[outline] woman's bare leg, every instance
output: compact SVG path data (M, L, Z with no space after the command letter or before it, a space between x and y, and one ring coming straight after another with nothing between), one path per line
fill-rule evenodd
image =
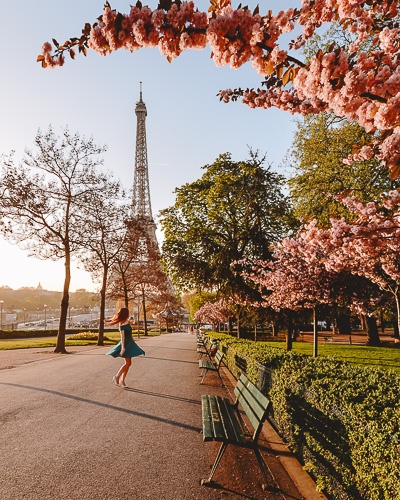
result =
M122 366L118 372L116 376L116 380L118 381L119 385L124 386L125 384L125 379L130 367L132 362L130 358L125 358L125 362Z

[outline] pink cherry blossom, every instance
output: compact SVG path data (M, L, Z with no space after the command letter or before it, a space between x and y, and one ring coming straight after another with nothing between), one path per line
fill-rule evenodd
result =
M233 316L232 309L232 305L227 299L223 298L212 302L211 301L207 302L199 309L198 309L194 315L194 319L203 323L210 323L215 324L221 322L226 322Z

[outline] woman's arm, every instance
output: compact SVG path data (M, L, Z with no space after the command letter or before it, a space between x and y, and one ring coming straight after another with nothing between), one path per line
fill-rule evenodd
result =
M123 355L125 352L125 332L123 328L121 331L120 329L121 341L121 353L119 354Z

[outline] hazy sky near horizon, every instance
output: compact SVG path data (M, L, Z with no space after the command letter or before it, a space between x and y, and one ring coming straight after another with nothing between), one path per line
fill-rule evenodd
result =
M139 82L143 81L143 96L148 112L146 124L152 209L156 222L158 211L174 204L174 189L202 176L202 165L211 164L221 153L230 152L234 160L247 160L249 148L265 153L273 168L285 174L280 165L292 142L295 125L292 115L278 110L253 110L240 103L222 104L216 95L220 89L243 87L258 87L261 80L249 64L236 71L226 68L217 68L211 60L209 50L187 52L170 63L158 53L158 49L146 49L132 53L121 50L104 58L89 50L88 57L78 56L74 62L68 56L64 67L46 71L35 61L43 43L55 38L61 43L71 36L79 36L85 22L93 22L102 12L104 2L72 0L65 2L50 0L23 1L13 0L2 5L3 41L0 47L0 58L3 76L1 80L0 155L15 151L15 160L18 164L26 148L32 149L35 135L39 128L44 131L51 125L59 133L67 126L70 131L93 137L97 144L107 144L108 150L104 155L104 167L129 188L133 185L136 127L135 104L139 97ZM29 258L26 252L0 238L0 286L6 285L16 289L22 286L36 286L39 282L47 290L63 290L64 266L62 261L52 262ZM87 273L75 266L72 272L71 291L81 288L95 291L98 287ZM129 1L111 1L111 6L122 12L129 12ZM281 10L287 1L271 0L267 9ZM206 11L210 2L202 0L195 4ZM158 2L151 0L143 3L155 8Z

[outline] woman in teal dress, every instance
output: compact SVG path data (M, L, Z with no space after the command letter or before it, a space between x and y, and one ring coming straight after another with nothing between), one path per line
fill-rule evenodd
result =
M106 354L115 358L120 357L124 358L125 362L113 378L113 383L120 387L128 387L125 382L126 377L132 362L130 358L146 354L135 342L132 337L132 328L129 322L129 309L123 306L114 316L111 320L105 322L106 325L113 325L118 324L121 337L121 341L109 351Z

